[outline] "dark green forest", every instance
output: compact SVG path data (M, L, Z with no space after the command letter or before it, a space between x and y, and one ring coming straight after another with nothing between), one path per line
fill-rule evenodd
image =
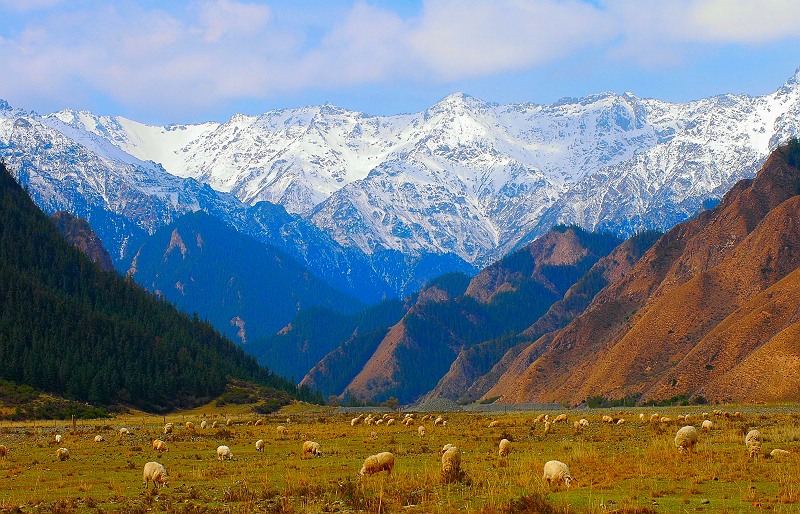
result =
M209 324L179 311L172 305L155 297L132 282L100 268L62 238L46 215L40 211L7 171L4 164L0 164L0 378L72 399L102 406L122 404L157 412L197 405L221 394L231 379L240 379L285 392L302 399L320 401L320 397L306 390L298 391L293 384L257 364L256 360L220 334Z

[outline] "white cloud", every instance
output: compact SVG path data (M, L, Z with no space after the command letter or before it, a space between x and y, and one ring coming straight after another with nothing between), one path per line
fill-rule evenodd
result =
M57 97L63 102L76 102L97 94L151 114L167 109L178 117L197 109L243 99L260 99L289 92L380 84L455 84L460 80L535 69L590 52L611 67L623 60L627 66L674 67L698 48L726 45L756 45L800 36L800 17L794 16L793 0L750 1L743 0L605 0L595 4L577 0L426 0L414 14L401 14L391 8L359 1L349 6L326 7L326 17L288 16L285 7L232 0L201 0L191 3L162 3L158 9L131 2L63 4L28 15L25 25L0 28L0 46L5 76L15 78L0 82L0 96L26 104ZM56 5L56 0L13 1L0 0L1 8Z

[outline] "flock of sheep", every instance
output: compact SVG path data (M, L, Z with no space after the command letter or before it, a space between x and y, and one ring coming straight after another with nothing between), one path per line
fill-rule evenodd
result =
M415 414L407 413L402 419L388 414L378 417L362 414L350 420L350 426L362 425L370 426L402 424L407 427L417 425L417 433L420 438L426 437L425 422L431 423L435 426L446 426L448 421L441 416L424 415L417 422ZM674 440L675 447L679 453L692 453L700 438L700 431L709 432L715 427L708 413L703 413L699 431L694 425L688 424L677 430ZM462 477L462 451L454 444L445 444L440 451L442 478L447 481L458 480ZM358 476L371 475L385 471L391 476L395 465L395 455L387 450L365 458ZM567 465L559 460L549 460L544 464L542 479L549 486L563 483L568 489L573 481ZM145 464L143 470L143 485L147 490L151 481L156 489L169 484L169 474L163 464L152 461ZM763 438L759 430L750 430L744 440L747 453L750 458L760 456ZM543 423L545 436L556 423L567 423L567 415L563 413L551 418L543 413L534 420L534 424ZM302 444L302 459L322 456L321 444L306 439ZM654 414L648 417L640 413L639 418L642 423L673 423L671 418ZM501 459L507 458L512 450L512 442L504 437L498 444L498 454ZM216 448L217 458L220 462L233 459L233 454L229 446L221 445ZM151 448L160 455L169 451L168 443L161 439L153 439ZM619 425L625 423L625 419L605 415L601 419L602 423ZM61 461L69 460L70 454L68 448L60 447L56 450L56 458ZM591 424L585 417L572 423L578 433ZM278 438L288 437L288 429L283 425L278 425L275 432ZM128 428L119 428L117 437L118 441L130 435ZM163 426L164 435L172 434L176 427L172 422ZM776 448L770 453L774 457L788 456L788 451ZM0 459L5 460L9 454L9 449L0 443ZM266 443L262 438L255 442L256 451L263 452ZM740 418L740 413L731 414L715 410L713 415ZM677 422L690 423L693 418L688 415L676 417ZM186 422L185 429L193 432L197 429L194 423ZM500 421L493 421L487 425L491 428L500 426ZM62 443L62 436L57 434L54 439L57 445ZM204 419L200 424L200 430L207 428L207 423ZM98 434L93 440L100 442L105 439ZM260 418L254 425L263 425L264 421ZM225 425L230 426L233 421L227 420ZM219 426L216 420L211 428ZM371 434L375 439L375 431Z

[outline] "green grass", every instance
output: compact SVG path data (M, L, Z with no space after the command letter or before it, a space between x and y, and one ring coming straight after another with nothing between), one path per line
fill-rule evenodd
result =
M0 442L12 450L9 459L0 462L0 509L53 512L344 512L495 513L544 511L586 513L614 512L750 512L755 507L776 512L800 512L800 426L796 408L761 406L729 408L745 413L741 419L712 417L716 429L702 435L693 455L678 455L672 440L682 421L664 425L639 422L638 414L655 412L675 418L684 412L696 415L691 423L699 427L702 406L569 412L569 424L556 424L545 437L542 423L533 424L536 413L497 415L450 413L446 427L436 427L428 420L425 439L417 436L418 421L410 426L350 426L351 415L336 415L329 409L296 404L266 417L263 427L245 424L258 418L244 406L204 407L165 418L176 423L174 434L163 435L164 418L134 413L104 420L78 422L75 433L66 422L0 423ZM447 483L440 477L439 449L448 442L461 447L463 480ZM390 477L384 473L359 480L357 473L365 457L380 451L392 451L396 457L395 473ZM143 491L141 469L150 459L163 463L169 472L172 486L156 493ZM554 458L568 463L575 481L570 489L547 486L541 479L543 463ZM753 426L764 433L763 457L748 460L743 445L744 433ZM237 422L234 427L186 431L185 421L222 420L229 416ZM302 440L312 439L322 444L323 458L301 459ZM512 453L504 460L497 456L497 444L503 436L513 441ZM217 462L215 450L220 443L232 447L234 461ZM154 437L166 440L170 451L159 457L149 444ZM786 461L766 457L770 450L779 447L794 452ZM603 425L599 419L604 414L627 419L624 425ZM71 459L57 462L55 451L61 445L70 449ZM580 433L571 423L584 416L592 423ZM118 442L115 430L125 425L133 434ZM289 437L277 437L276 428L281 423L289 428ZM257 438L268 441L264 454L254 449ZM106 436L103 444L92 441L97 433ZM53 440L55 432L65 437L59 446ZM500 420L500 426L487 428L491 420Z

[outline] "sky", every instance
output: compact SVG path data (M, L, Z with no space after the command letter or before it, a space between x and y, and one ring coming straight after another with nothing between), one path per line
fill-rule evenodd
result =
M761 95L776 91L800 66L800 0L421 0L413 1L289 0L273 1L195 0L190 1L0 0L0 96L14 107L46 113L68 108L122 116L149 124L225 121L236 113L259 114L272 109L331 103L352 110L381 115L422 111L453 92L463 92L496 104L531 102L540 104L607 91L680 102L726 93Z

